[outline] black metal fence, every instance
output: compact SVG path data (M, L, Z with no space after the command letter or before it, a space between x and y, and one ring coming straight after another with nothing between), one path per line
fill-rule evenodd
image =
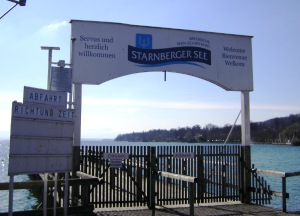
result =
M158 175L159 171L167 172L185 176L195 177L195 203L206 203L232 201L240 200L240 166L241 147L238 145L180 146L173 146L158 146L154 147L146 146L85 146L81 147L81 162L80 171L103 179L103 183L91 189L91 203L99 208L103 207L120 207L141 206L166 205L189 204L189 197L188 182L178 179L173 179ZM129 153L129 159L122 160L122 164L120 168L110 168L111 160L103 158L104 153ZM177 153L181 153L181 157L175 157ZM183 154L189 157L182 156Z

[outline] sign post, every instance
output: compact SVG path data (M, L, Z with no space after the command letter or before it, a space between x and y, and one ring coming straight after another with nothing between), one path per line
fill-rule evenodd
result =
M47 213L47 194L48 188L47 184L48 178L48 173L55 173L55 193L57 187L57 172L67 172L72 171L73 153L73 143L74 127L75 111L71 109L66 109L67 103L67 94L63 92L52 91L28 87L24 87L23 104L15 101L12 104L12 114L11 127L10 148L8 174L11 176L11 181L13 181L13 176L20 174L35 174L44 173L44 186L43 211L45 216ZM56 208L56 194L55 194L54 203L54 208ZM10 191L10 199L12 199L12 188ZM56 209L54 209L54 216L56 213ZM64 202L68 202L66 199Z
M250 141L251 143L250 134L250 105L249 92L244 90L241 94L241 103L242 125L241 129L242 137L242 146L243 156L242 161L244 165L243 169L242 170L242 177L243 175L242 182L242 192L241 201L244 203L250 203L251 201L251 192L250 194L249 189L251 186L251 172L248 170L251 170L251 156Z
M48 76L47 87L48 91L50 89L51 77L51 72L52 56L52 51L55 50L60 50L60 47L53 47L41 46L41 49L44 50L48 50Z

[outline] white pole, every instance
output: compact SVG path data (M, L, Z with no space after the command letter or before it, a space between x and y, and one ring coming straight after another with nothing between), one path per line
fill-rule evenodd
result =
M12 216L13 214L13 192L14 188L13 187L14 179L14 175L10 175L9 191L9 216Z
M46 216L47 214L47 185L48 173L45 173L44 176L44 186L43 201L43 216Z
M47 89L50 90L51 78L51 72L52 56L52 50L60 50L60 47L53 47L41 46L41 49L44 50L48 50L48 76L47 85Z
M243 92L242 91L242 96L241 100L242 104L241 111L242 109L242 145L245 146L250 146L250 109L250 101L249 92L247 91Z
M242 203L250 203L251 201L251 194L249 190L251 186L251 172L249 171L251 168L251 162L250 131L250 105L249 92L247 91L243 91L241 95L241 99L242 121L242 126L241 130L242 134L242 161L243 165L242 178L242 200L241 198Z
M76 117L75 115L74 126L74 146L76 147L80 147L81 131L81 113L82 95L82 84L80 83L75 83L74 86L74 97L75 111Z

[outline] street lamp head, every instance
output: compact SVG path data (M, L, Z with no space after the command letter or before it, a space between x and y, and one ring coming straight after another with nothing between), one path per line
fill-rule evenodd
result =
M20 5L21 6L25 6L26 4L26 0L18 0L20 1L12 0L7 0L13 2Z
M26 0L19 0L19 5L21 6L25 6L26 4Z
M15 4L15 5L11 7L8 11L3 14L0 18L1 19L14 8L19 4L21 6L25 6L26 4L26 0L20 0L18 1L14 0L8 0L8 1L16 3Z

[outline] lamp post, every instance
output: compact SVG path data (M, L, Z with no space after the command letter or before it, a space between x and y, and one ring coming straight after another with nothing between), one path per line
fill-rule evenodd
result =
M26 0L21 0L17 1L13 0L7 0L15 3L15 5L13 6L0 17L1 20L6 14L7 14L14 8L18 5L23 6L27 5L26 4Z

